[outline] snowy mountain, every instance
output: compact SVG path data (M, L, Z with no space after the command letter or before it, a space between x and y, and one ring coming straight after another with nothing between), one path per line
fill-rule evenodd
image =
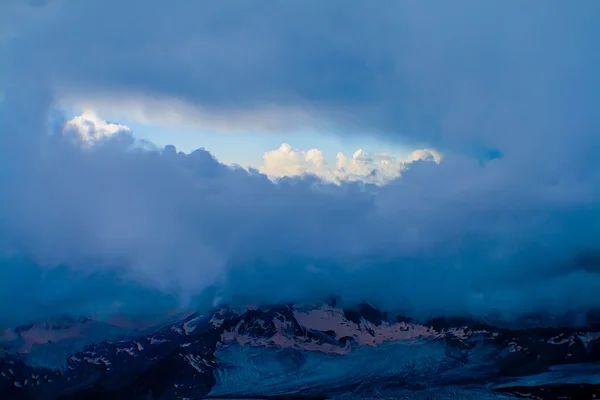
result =
M590 313L579 327L540 327L540 319L524 321L539 327L508 328L466 319L435 319L420 324L401 316L391 317L368 305L349 310L326 305L316 307L280 305L240 310L222 308L205 314L191 313L178 315L149 329L128 329L84 318L76 319L65 318L51 323L30 325L6 331L0 338L0 399L188 399L211 398L259 398L362 399L366 398L423 399L585 399L600 398L600 326Z

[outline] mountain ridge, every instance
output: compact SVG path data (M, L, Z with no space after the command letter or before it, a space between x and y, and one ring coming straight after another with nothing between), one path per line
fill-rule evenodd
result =
M326 304L315 306L274 305L242 310L224 307L205 313L185 313L147 330L121 332L111 339L98 340L72 352L63 366L43 367L34 365L28 360L29 354L17 351L3 342L4 352L0 360L0 393L6 393L10 399L70 399L87 398L138 399L258 398L291 398L300 396L306 398L365 398L387 393L393 396L439 392L434 398L451 398L457 393L478 393L482 396L558 399L566 391L581 390L596 394L600 389L600 332L592 323L582 327L507 329L464 318L436 318L420 325L407 317L389 315L367 304L351 309ZM89 319L66 319L64 326L53 324L42 325L52 330L71 329L75 326L91 323ZM33 349L51 348L59 343L33 343ZM12 332L19 338L29 333L25 326Z

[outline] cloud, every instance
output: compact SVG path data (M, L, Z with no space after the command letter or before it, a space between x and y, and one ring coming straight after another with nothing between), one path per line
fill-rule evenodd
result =
M111 312L114 299L131 313L216 297L233 302L295 301L321 299L333 293L351 301L367 300L391 308L409 307L414 313L440 312L515 313L541 309L556 312L600 306L598 269L589 265L600 244L599 92L597 38L598 2L582 0L574 6L558 1L495 4L466 1L439 4L390 2L375 7L372 2L292 1L269 7L247 2L189 3L54 0L25 10L21 2L2 3L1 85L5 96L0 106L0 243L5 305L18 298L23 308L14 319L59 312ZM438 165L416 154L398 178L379 186L348 181L331 184L302 174L272 181L265 174L219 164L205 148L187 155L173 149L139 148L132 132L105 135L115 126L98 121L84 129L86 138L102 137L86 147L64 135L61 117L48 123L48 112L64 100L89 103L141 104L141 116L176 123L209 124L222 130L269 129L273 132L316 126L334 135L370 135L441 151L445 157ZM276 167L320 171L325 167L318 152L296 154L284 148ZM343 160L344 176L364 176L372 164L385 160L380 156L363 154ZM158 292L166 296L165 302L141 302Z
M580 1L575 8L560 1L521 3L513 0L500 6L467 0L438 5L386 3L375 8L371 2L361 1L348 8L345 2L295 1L261 7L234 0L212 4L198 3L175 7L165 0L124 3L116 0L92 0L81 3L71 0L57 0L29 13L6 13L20 18L10 24L16 37L9 49L10 67L42 75L60 95L82 103L138 104L144 117L181 121L221 130L243 130L249 127L265 129L300 129L307 124L345 133L371 132L390 139L414 142L422 146L478 153L491 149L525 154L540 146L550 147L556 162L563 157L559 136L569 133L575 142L581 141L579 128L573 130L573 115L577 113L577 121L597 124L594 107L598 83L590 79L599 60L595 56L598 7L596 1ZM88 22L92 14L100 26Z
M552 307L555 312L600 305L595 292L600 276L592 269L574 263L575 257L593 250L598 242L598 217L596 186L574 181L538 184L532 192L527 181L503 180L503 159L495 160L483 167L474 159L456 157L445 159L439 164L422 160L411 163L400 178L381 186L360 185L350 182L331 184L303 175L273 182L260 173L220 164L203 148L187 155L170 146L159 151L135 148L118 135L110 135L88 147L80 146L59 130L53 135L40 134L32 136L41 147L28 142L23 157L3 158L0 247L3 251L4 298L21 299L22 308L16 319L61 312L93 312L98 314L155 312L197 301L255 302L319 300L335 293L350 302L367 300L389 308L407 307L417 314L437 311L459 313L521 312ZM34 125L13 114L18 121L11 132L24 134ZM164 300L140 303L140 299L152 298L161 292ZM314 152L308 158L317 166L319 156ZM94 126L101 128L109 124L97 122Z
M269 133L278 133L312 127L321 127L325 124L319 120L319 110L305 108L297 108L283 105L264 103L252 106L247 109L225 110L213 109L174 97L161 97L127 93L120 95L115 99L115 93L89 92L83 98L80 94L67 91L61 91L61 103L64 108L89 109L97 110L101 114L109 114L147 124L155 124L170 127L180 127L201 129L223 134L234 133L250 133L254 132Z
M64 134L72 136L87 145L91 144L94 142L108 138L114 135L126 135L132 133L129 127L122 125L105 121L99 118L96 113L89 111L84 111L81 115L77 116L70 120L65 125Z
M296 176L309 174L314 175L324 180L337 183L348 181L356 181L375 184L384 184L399 177L412 161L425 160L440 162L442 156L434 150L422 149L413 151L406 160L400 160L385 153L366 153L361 149L357 150L349 159L342 152L337 153L337 162L334 167L327 164L321 151L317 149L311 149L307 151L293 150L289 144L282 144L280 148L265 153L263 157L264 161L258 170L268 176L275 177Z

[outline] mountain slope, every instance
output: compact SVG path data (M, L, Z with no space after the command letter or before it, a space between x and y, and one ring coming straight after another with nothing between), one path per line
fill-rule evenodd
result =
M193 399L209 397L230 398L418 398L429 399L484 398L581 399L600 397L600 328L591 323L575 328L545 328L507 329L475 321L438 319L419 324L400 316L391 318L366 304L352 311L329 306L309 307L280 305L247 310L221 309L202 315L196 313L181 315L151 329L119 336L113 331L113 338L74 348L62 365L51 362L74 342L73 333L94 322L83 318L46 326L46 334L34 336L51 339L51 343L31 342L33 326L17 328L5 335L4 352L0 361L0 394L9 399ZM27 353L23 351L24 338L29 338ZM104 329L97 322L92 331Z

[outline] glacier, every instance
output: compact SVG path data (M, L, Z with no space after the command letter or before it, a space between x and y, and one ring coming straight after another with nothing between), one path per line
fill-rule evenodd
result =
M474 319L435 318L422 324L404 316L390 316L366 304L349 309L330 304L310 305L287 304L245 308L223 307L206 312L187 312L171 316L149 327L125 328L83 318L23 326L4 334L0 362L0 392L8 399L199 399L205 398L308 399L501 399L528 398L532 399L589 398L600 395L600 325L593 314L579 327L555 327L543 326L520 328L499 327ZM31 337L49 339L32 341ZM22 347L28 338L29 348Z

